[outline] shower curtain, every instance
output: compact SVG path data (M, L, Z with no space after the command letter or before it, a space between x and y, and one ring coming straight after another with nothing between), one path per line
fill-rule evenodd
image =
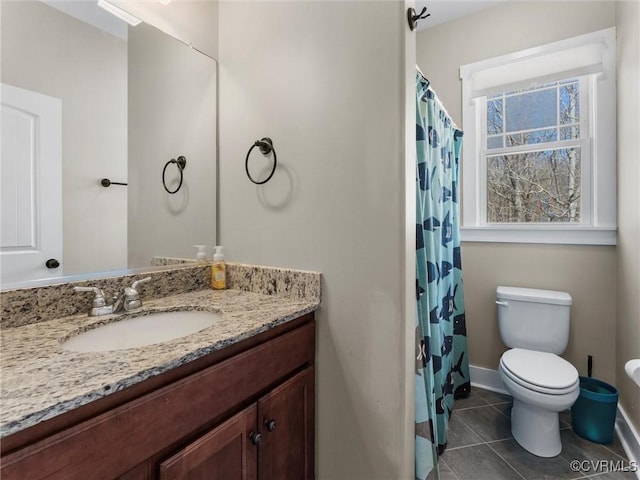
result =
M432 469L437 469L437 455L446 448L448 423L452 412L454 397L466 396L470 389L460 246L458 193L459 161L463 131L458 130L421 73L417 71L416 86L417 193L416 230L416 291L417 301L415 394L416 419L415 431L416 479L424 480Z

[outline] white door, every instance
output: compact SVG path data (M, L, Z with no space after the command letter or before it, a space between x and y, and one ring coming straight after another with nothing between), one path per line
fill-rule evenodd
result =
M1 281L3 285L22 281L62 276L62 189L61 156L61 99L0 83L1 116L0 171L0 207L1 219L0 242L0 261Z

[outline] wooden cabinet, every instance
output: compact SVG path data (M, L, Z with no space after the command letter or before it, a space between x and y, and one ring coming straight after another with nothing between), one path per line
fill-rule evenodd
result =
M314 476L314 390L315 325L312 313L257 337L233 350L234 354L222 360L214 354L209 363L197 362L202 368L176 380L175 372L166 377L168 383L158 388L159 379L152 380L153 390L98 412L89 406L79 408L72 418L77 419L87 407L91 415L73 424L59 426L59 418L55 426L58 430L41 438L22 433L19 438L21 444L3 453L0 470L2 480L102 480L200 479L215 480L312 480ZM18 443L15 439L7 437L12 448Z
M159 480L256 480L313 479L313 456L314 418L313 414L314 380L314 367L309 367L281 385L249 407L213 429L160 464Z
M278 387L258 401L258 412L262 439L259 450L259 480L308 479L313 478L314 463L313 459L314 417L314 368L309 368Z
M254 480L258 479L257 470L258 452L257 447L252 440L256 436L257 412L256 405L252 406L237 414L199 439L190 444L167 460L161 463L159 467L159 480L215 480L219 479L232 480Z

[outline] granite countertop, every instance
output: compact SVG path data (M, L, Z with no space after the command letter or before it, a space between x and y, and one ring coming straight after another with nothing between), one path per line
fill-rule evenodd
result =
M150 346L99 353L82 353L66 351L61 346L61 341L85 330L90 326L121 318L123 314L95 317L80 314L18 327L2 329L2 350L0 354L1 379L0 404L0 438L11 434L115 392L215 351L268 330L317 309L320 303L314 300L293 298L236 290L215 291L206 289L143 302L143 312L186 310L201 310L221 313L221 319L214 325L194 334Z

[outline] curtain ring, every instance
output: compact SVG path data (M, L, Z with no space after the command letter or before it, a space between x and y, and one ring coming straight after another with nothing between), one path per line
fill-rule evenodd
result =
M245 170L247 175L251 182L255 184L260 185L265 183L271 179L275 172L277 165L277 157L276 152L271 139L267 137L265 137L260 140L257 140L250 148L246 156L245 163ZM273 152L274 160L273 167L269 175L265 180L261 181L257 181L253 179L249 171L248 167L249 157L252 151L256 146L260 148L259 149L264 155L268 155L269 153Z
M174 194L178 192L182 186L183 180L183 171L186 166L186 158L183 156L179 156L177 160L176 159L172 159L166 163L163 169L162 176L162 180L164 189L170 194ZM166 183L165 176L166 170L168 166L173 163L177 165L180 175L180 180L178 185L176 189L172 191L168 188Z

